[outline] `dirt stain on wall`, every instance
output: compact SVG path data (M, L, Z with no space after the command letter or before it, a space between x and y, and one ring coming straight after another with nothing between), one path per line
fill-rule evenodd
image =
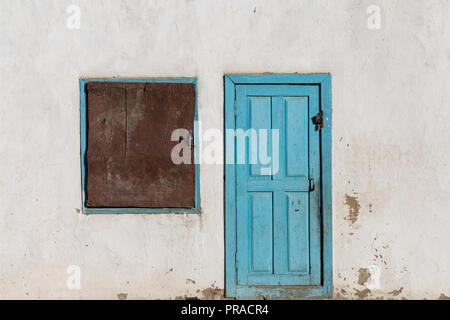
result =
M128 295L127 293L120 293L118 294L117 295L118 299L121 300L126 300Z
M358 283L359 285L363 285L367 282L371 275L368 269L366 268L360 268L358 272L359 272L358 279Z
M360 290L356 289L354 289L356 293L355 294L358 299L366 299L371 292L369 289Z
M450 297L449 297L444 294L442 292L438 299L439 300L450 300Z
M173 268L171 268L164 274L167 274L171 272L173 272Z
M347 217L344 218L349 221L350 221L351 225L352 225L357 221L361 206L359 203L358 198L357 196L350 196L346 194L345 195L345 203L349 208L349 213Z
M388 293L391 294L394 296L398 296L403 290L403 287L400 287L398 290L394 290Z
M208 300L219 300L223 298L224 294L223 290L220 289L213 286L209 287L211 288L207 288L201 291L202 297L203 299Z

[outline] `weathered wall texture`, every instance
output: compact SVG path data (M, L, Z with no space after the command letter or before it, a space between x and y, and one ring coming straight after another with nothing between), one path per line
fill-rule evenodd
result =
M206 128L223 128L223 74L228 73L252 73L331 72L333 77L333 259L335 298L444 298L450 295L450 150L450 90L448 82L450 53L449 0L347 1L271 1L267 0L187 1L83 1L18 0L0 2L0 138L0 298L171 298L189 296L210 297L224 287L223 170L221 165L201 165L201 215L80 215L79 77L121 76L180 76L199 77L199 117ZM367 29L367 7L373 4L381 7L381 29ZM81 290L69 290L66 285L69 265L78 265L81 271ZM77 4L81 10L81 29L67 29L67 6Z

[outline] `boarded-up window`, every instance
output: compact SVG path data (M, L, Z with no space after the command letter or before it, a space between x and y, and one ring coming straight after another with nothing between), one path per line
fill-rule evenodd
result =
M195 171L193 143L189 137L178 141L171 141L172 132L176 129L185 129L193 134L196 102L195 83L143 82L101 82L91 81L86 84L87 105L86 120L87 135L86 142L87 146L85 158L85 203L86 207L110 208L193 208L195 204ZM175 164L171 158L172 148L181 142L186 144L186 150L190 150L191 158L190 164Z

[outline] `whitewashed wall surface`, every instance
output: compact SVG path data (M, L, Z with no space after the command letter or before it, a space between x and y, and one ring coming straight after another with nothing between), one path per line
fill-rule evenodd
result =
M206 0L95 0L24 0L1 1L0 8L0 298L65 299L171 299L187 297L221 298L224 287L224 220L223 165L202 164L200 168L201 194L201 214L87 215L81 213L79 77L197 77L199 118L205 128L223 129L223 75L231 73L304 73L327 72L332 74L333 129L333 298L366 299L447 299L450 295L450 29L450 2L446 0L413 1L407 0L293 0L289 1L249 0L210 1Z

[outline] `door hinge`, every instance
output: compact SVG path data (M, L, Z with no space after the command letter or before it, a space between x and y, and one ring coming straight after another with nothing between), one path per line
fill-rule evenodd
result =
M312 118L312 121L315 126L315 130L318 131L320 131L324 126L323 116L323 112L321 110L319 113Z
M309 191L314 191L315 189L315 185L314 180L315 179L311 178L309 180Z

